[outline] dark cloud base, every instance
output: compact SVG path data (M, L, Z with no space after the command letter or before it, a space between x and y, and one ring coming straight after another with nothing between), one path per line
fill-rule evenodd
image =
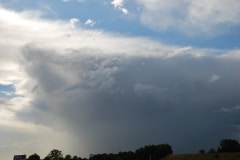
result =
M53 51L26 47L23 56L27 63L23 67L27 74L32 78L35 88L33 92L34 97L30 110L19 113L19 118L32 121L50 126L56 130L65 131L77 136L85 143L75 145L84 146L90 153L117 152L121 150L132 150L146 144L168 143L172 145L175 152L195 152L202 148L208 148L215 147L222 138L239 138L239 132L236 127L240 124L239 109L232 109L240 103L240 76L239 71L240 65L239 60L228 59L215 56L196 57L188 54L169 58L134 56L105 55L97 53L85 54L92 51L84 49L65 55L60 55Z

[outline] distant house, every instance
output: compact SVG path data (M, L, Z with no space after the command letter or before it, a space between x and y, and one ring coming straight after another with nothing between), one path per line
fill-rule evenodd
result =
M26 160L26 155L14 155L14 156L13 160Z

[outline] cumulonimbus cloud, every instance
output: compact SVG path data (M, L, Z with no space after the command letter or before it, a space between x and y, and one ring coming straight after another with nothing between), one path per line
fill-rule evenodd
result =
M0 54L0 59L4 59L6 63L1 63L4 69L0 69L0 83L14 86L18 96L5 100L0 100L0 115L6 115L0 118L0 128L7 128L11 124L10 131L0 135L6 137L10 134L18 133L25 138L13 138L12 141L27 142L22 149L13 145L7 146L8 150L31 151L27 148L33 148L33 144L39 144L34 148L43 153L49 151L53 146L57 147L61 144L63 150L75 154L81 153L85 155L102 152L114 152L127 149L131 150L146 144L167 142L173 145L177 151L190 151L188 144L193 149L199 149L199 144L214 144L218 139L231 134L238 138L239 134L234 126L238 115L233 112L224 112L222 108L239 105L240 77L238 73L240 57L240 50L226 51L221 51L206 49L197 49L189 46L184 47L165 45L155 41L143 38L121 36L97 30L85 30L81 28L72 28L69 22L61 21L50 21L37 16L33 17L29 12L20 13L0 8L0 13L7 16L0 16L0 33L0 44L1 52L7 54ZM32 142L32 138L43 137L38 141ZM56 137L48 146L49 138ZM11 71L7 75L5 70ZM0 144L3 147L7 142ZM25 127L26 123L29 131ZM3 154L5 150L1 150Z

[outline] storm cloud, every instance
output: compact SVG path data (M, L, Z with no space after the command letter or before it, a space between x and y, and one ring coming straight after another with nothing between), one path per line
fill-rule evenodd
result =
M33 79L36 86L32 93L34 97L29 111L18 114L19 117L29 121L34 121L58 130L63 132L67 130L83 141L83 145L93 152L105 152L109 151L116 152L120 150L133 149L144 144L168 142L173 145L176 152L193 152L202 147L208 148L213 147L221 138L228 137L238 137L238 130L239 120L238 115L239 111L231 112L226 112L226 108L230 109L240 104L240 76L238 73L239 63L239 59L226 58L224 55L210 55L199 57L189 54L179 55L168 58L161 57L129 56L122 56L118 54L105 55L98 51L86 49L81 49L72 51L64 56L42 48L36 48L27 46L24 50L23 54L26 61L29 65L24 65L28 75ZM189 53L194 52L194 50L188 50ZM35 115L33 117L26 115ZM91 55L87 54L91 51Z
M0 17L1 29L0 45L2 54L0 54L1 61L0 78L1 85L11 85L14 93L11 98L7 99L0 98L0 115L1 137L6 140L0 143L1 154L10 149L12 154L16 151L28 153L35 152L45 154L54 147L60 149L65 153L79 154L86 156L91 153L114 152L129 150L134 150L143 145L149 144L168 143L172 145L175 152L195 152L202 148L208 148L215 147L219 140L228 137L240 139L239 131L240 77L239 71L240 65L240 53L239 49L231 50L201 49L188 46L176 46L164 44L142 37L131 37L123 36L98 30L88 30L80 28L73 28L70 22L64 21L48 21L30 12L18 13L0 7L0 11L9 18ZM11 139L7 139L8 135L12 135Z

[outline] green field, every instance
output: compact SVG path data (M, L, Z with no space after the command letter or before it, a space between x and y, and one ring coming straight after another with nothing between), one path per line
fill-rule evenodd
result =
M162 159L160 160L240 160L240 152L236 153L216 153L200 154L177 154L169 155L165 157Z

